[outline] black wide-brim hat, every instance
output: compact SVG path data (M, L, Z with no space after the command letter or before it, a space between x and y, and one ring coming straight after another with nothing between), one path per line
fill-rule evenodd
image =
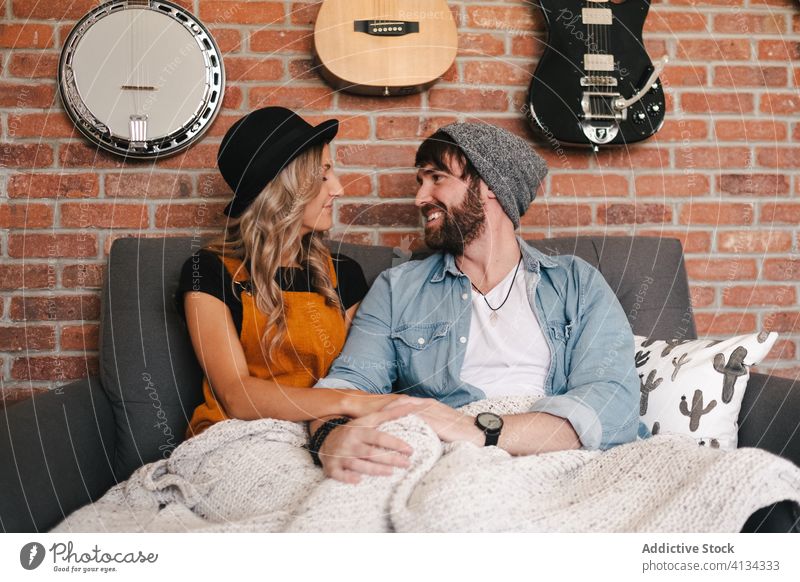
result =
M313 146L330 142L338 132L338 120L332 118L314 127L291 110L281 107L266 107L252 112L236 121L225 134L218 151L217 162L221 174L234 193L234 199L222 210L227 216L238 217L268 184L273 179L296 157Z

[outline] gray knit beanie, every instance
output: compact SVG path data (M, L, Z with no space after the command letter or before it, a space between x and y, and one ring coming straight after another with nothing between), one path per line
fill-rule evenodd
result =
M526 211L533 200L541 183L547 175L548 169L546 162L521 138L504 129L486 123L470 123L458 122L444 126L439 130L450 136L473 165L483 180L496 196L499 203L511 220L515 229L519 226L520 218Z

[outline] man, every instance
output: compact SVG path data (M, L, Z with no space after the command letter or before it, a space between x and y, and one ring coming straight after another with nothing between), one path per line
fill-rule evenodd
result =
M416 404L413 412L429 423L443 441L468 440L477 445L496 445L516 455L580 448L604 449L636 439L638 428L639 379L635 370L633 335L623 309L600 273L585 261L572 256L547 257L514 233L548 171L545 162L525 141L500 128L485 124L455 123L443 128L423 142L416 155L418 190L415 201L424 218L426 245L441 251L421 261L411 261L382 272L362 302L343 351L316 388L356 388L373 393L398 392L421 399L400 399L380 412L358 419L337 419L316 432L321 422L312 423L312 450L316 446L327 476L356 483L362 474L388 475L394 466L408 466L409 445L376 429L379 423L408 412L409 400ZM453 409L476 400L510 395L538 396L528 413L499 417L490 413L469 417Z

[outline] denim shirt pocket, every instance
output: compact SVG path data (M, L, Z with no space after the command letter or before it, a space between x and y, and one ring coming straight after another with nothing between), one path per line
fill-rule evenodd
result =
M572 333L574 322L556 321L548 321L548 326L551 338L555 341L566 343Z
M449 322L435 322L437 323L414 324L408 324L399 327L391 333L391 337L397 348L408 348L418 352L426 350L432 345L436 343L446 336L450 329L451 325Z

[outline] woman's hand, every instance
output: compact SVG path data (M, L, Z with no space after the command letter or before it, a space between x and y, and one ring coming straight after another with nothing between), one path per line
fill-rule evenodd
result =
M410 464L409 458L413 451L409 445L400 439L378 430L378 426L388 421L403 417L417 409L417 404L407 402L398 404L386 410L381 410L353 420L346 424L333 429L324 441L319 453L325 476L353 484L360 482L361 474L391 476L394 467L407 468Z

